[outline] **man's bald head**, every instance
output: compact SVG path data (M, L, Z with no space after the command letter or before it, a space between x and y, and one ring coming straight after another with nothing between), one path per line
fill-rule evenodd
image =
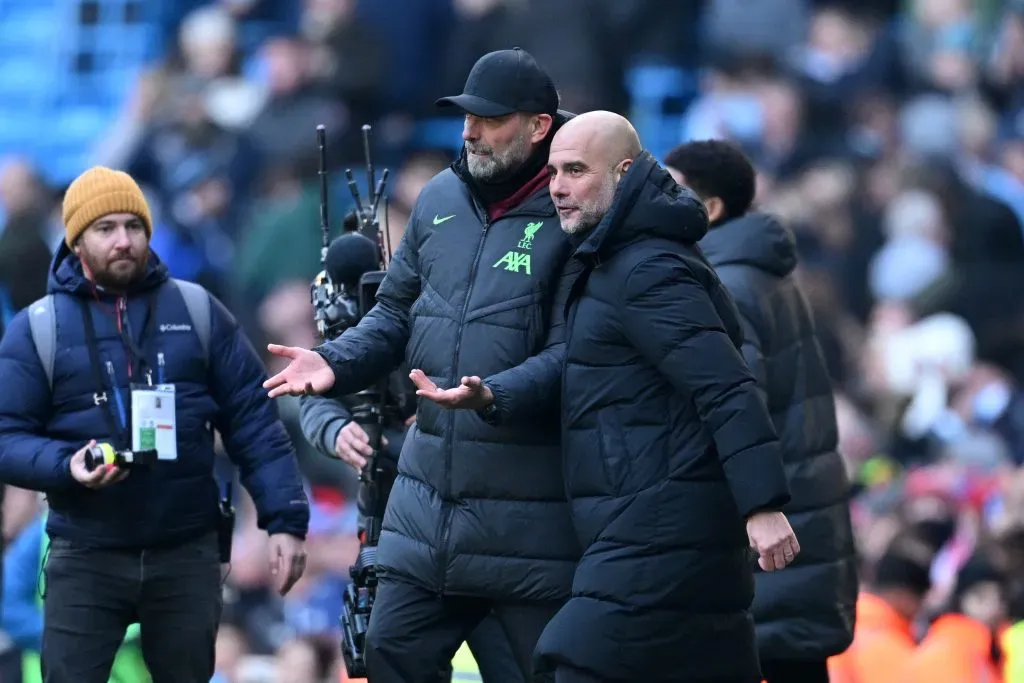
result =
M582 150L594 161L604 160L610 168L627 159L631 160L640 154L642 147L636 130L626 118L613 112L605 111L592 111L577 116L564 124L554 137L551 147L552 152L561 147Z
M549 169L552 175L550 189L564 231L571 234L589 230L597 224L611 206L618 183L642 149L639 137L634 128L626 118L609 111L593 111L576 116L561 127L552 140L549 157Z

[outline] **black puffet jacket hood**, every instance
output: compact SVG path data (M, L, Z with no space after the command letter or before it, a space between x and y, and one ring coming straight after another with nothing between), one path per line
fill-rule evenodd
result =
M716 267L731 265L747 265L780 277L785 277L795 270L798 261L795 238L792 232L773 216L762 213L750 213L711 228L708 233L700 242L700 246L709 262Z

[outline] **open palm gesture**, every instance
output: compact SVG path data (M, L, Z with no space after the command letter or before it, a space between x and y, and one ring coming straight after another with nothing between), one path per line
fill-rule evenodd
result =
M335 381L334 374L327 362L318 353L298 347L287 347L274 344L269 344L268 351L273 354L290 360L289 364L285 369L264 382L263 387L269 390L268 395L272 398L284 395L322 394L332 388Z
M487 407L493 402L493 395L490 389L484 385L480 377L462 377L460 385L450 389L441 389L419 369L414 369L410 374L410 378L417 387L416 394L432 401L445 408L451 408L477 410Z

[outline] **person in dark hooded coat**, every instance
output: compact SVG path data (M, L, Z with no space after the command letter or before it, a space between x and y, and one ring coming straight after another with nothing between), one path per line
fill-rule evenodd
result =
M789 499L779 443L753 377L739 353L742 336L735 306L695 244L707 231L707 211L694 193L680 187L641 145L630 123L610 112L588 112L567 123L555 136L550 152L551 192L562 227L577 243L573 259L584 266L568 298L562 396L564 468L576 532L584 552L574 577L572 597L545 629L536 656L541 670L555 669L556 681L705 681L756 683L761 680L752 616L754 548L763 569L782 569L800 550L781 508Z
M714 140L686 143L667 154L666 165L677 181L693 190L706 203L711 229L699 245L736 303L744 332L743 355L763 392L782 445L784 463L792 499L785 509L804 550L794 563L781 572L756 574L754 610L762 668L768 683L828 681L827 659L844 651L852 643L858 587L856 554L849 508L851 488L843 461L837 450L838 435L833 390L809 307L793 274L798 262L793 234L770 215L749 211L754 199L756 172L745 154L726 141Z
M559 229L548 188L547 153L552 136L570 115L557 109L558 95L551 80L527 52L515 49L488 53L473 66L462 94L440 100L465 111L464 150L458 161L432 179L420 193L407 228L377 294L377 305L354 327L314 350L270 347L292 362L265 384L271 395L314 393L352 394L394 370L404 359L418 390L417 418L404 441L376 555L379 585L366 637L368 676L375 683L425 683L454 656L460 644L492 610L502 623L525 679L531 679L534 645L546 623L568 597L578 553L561 471L558 399L564 349L562 320L551 312L563 310L571 243Z

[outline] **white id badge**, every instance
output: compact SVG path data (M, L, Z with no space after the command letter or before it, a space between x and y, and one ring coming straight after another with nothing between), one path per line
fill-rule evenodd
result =
M137 451L157 449L157 460L177 460L177 450L175 408L175 386L171 384L143 385L132 386L132 449Z

